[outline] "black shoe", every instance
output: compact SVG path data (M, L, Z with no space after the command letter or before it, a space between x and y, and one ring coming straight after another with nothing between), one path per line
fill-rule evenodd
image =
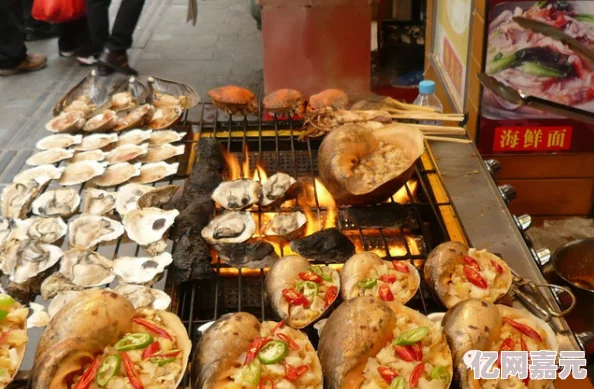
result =
M121 53L116 52L105 49L99 58L98 63L98 69L100 75L107 75L115 71L116 72L126 75L138 75L137 71L129 66L127 54L125 52Z
M53 38L58 36L58 30L56 26L52 24L47 23L43 23L42 25L34 27L35 28L29 27L26 28L26 41L34 41L48 39Z

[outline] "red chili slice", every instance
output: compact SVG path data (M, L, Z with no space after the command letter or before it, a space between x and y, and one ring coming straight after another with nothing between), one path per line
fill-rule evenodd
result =
M300 293L294 289L283 289L282 293L285 299L290 303L294 305L301 305L305 307L309 307L309 303L305 296Z
M264 377L260 379L259 388L260 389L275 389L275 387L274 380L270 377ZM267 388L266 382L270 383L270 386L269 384Z
M397 260L393 260L392 263L393 266L395 270L396 270L403 273L409 273L410 271L408 264L406 262L402 262Z
M13 330L10 330L0 336L0 344L2 344L2 343L8 336Z
M422 343L421 341L409 346L413 352L415 357L415 360L420 361L422 361L423 354Z
M87 369L81 378L73 389L88 389L92 383L95 379L100 366L99 358L96 358Z
M156 357L165 358L170 358L175 357L181 353L181 350L173 350L175 351L165 352L167 353L162 353L155 355Z
M142 382L139 377L137 372L135 369L133 362L130 358L126 352L121 353L122 360L126 374L130 383L134 389L144 389Z
M497 364L499 368L501 365L501 352L504 351L513 351L515 347L515 343L511 337L509 337L503 341L500 347L498 355Z
M463 258L466 265L479 271L481 270L480 267L479 263L473 258L467 255L466 254Z
M409 384L411 388L416 388L418 384L419 379L420 379L424 372L425 367L424 363L420 363L414 368L412 372L409 380Z
M414 350L409 346L394 346L395 351L398 356L403 360L407 362L411 362L416 360L417 356L415 350Z
M292 350L296 351L300 349L299 345L290 337L287 335L280 333L278 334L276 334L276 336L287 343Z
M493 260L491 260L491 263L492 265L495 269L498 274L502 274L503 272L503 267L497 262Z
M290 381L296 381L302 376L309 370L309 366L305 365L300 366L298 367L294 367L290 365L287 363L285 363L285 378Z
M285 324L285 321L283 320L281 320L273 329L271 333L273 336L278 330L283 328Z
M247 365L253 361L256 357L262 347L270 341L269 339L265 339L260 337L258 337L251 343L246 354L246 358L244 362L244 366Z
M526 351L528 354L528 365L532 364L531 363L531 360L529 352L529 350L526 343L522 337L520 339L521 346L521 350L524 351ZM524 379L521 381L527 386L528 386L530 381L530 370L528 370L528 376Z
M542 342L542 339L539 333L535 330L529 326L515 321L507 317L503 317L504 322L505 322L523 334L527 336L540 342Z
M392 274L385 274L380 277L380 279L381 281L392 284L393 283L396 281L396 275Z
M318 283L322 283L322 277L312 272L302 272L298 274L300 279L307 281L311 281L320 284Z
M326 308L332 304L335 300L338 294L338 292L337 287L333 286L331 286L326 290L325 301L325 308Z
M161 349L160 345L158 341L156 341L152 343L143 351L142 355L142 359L146 359L151 357L158 353Z
M394 297L388 285L386 284L382 284L379 288L378 293L380 298L384 301L393 301Z
M391 383L395 378L399 376L399 373L395 370L391 368L384 366L379 366L377 369L378 372L383 379L389 383Z
M168 332L157 325L147 320L140 318L133 318L133 322L134 322L146 328L152 332L165 338L171 341L173 341L173 339L169 333Z
M479 272L472 268L468 266L464 266L463 271L464 274L468 280L470 282L474 285L482 289L487 289L488 287L487 281L485 280Z

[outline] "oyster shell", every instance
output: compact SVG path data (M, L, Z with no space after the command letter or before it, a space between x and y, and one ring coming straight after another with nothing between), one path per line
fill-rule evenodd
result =
M262 185L262 196L261 205L265 207L271 207L277 205L279 205L286 200L291 198L296 194L298 186L297 180L285 173L278 173L269 177Z
M26 160L26 165L36 166L48 164L53 164L72 157L75 151L61 148L54 148L56 149L45 150L37 153L33 155Z
M4 244L12 233L14 231L18 228L20 223L21 223L20 219L17 219L9 217L4 217L0 216L0 250Z
M134 97L128 90L123 92L116 93L111 96L111 109L117 112L125 111L130 109L136 106L136 102Z
M140 176L133 179L132 182L144 184L151 183L158 181L166 177L173 175L177 173L179 167L179 163L175 163L169 164L165 162L156 162L142 165L141 169Z
M41 283L40 290L42 298L46 300L63 293L68 293L72 291L80 291L85 289L75 285L61 273L57 271L50 275Z
M164 271L165 267L172 263L172 257L170 253L166 252L154 257L123 257L116 259L113 263L113 271L117 276L121 282L132 284L146 284L151 282L160 274Z
M95 287L111 283L115 278L112 268L113 262L93 251L77 249L72 249L65 252L60 265L60 272L76 286L87 287Z
M115 208L116 198L116 193L108 192L107 191L93 188L85 188L83 195L83 212L86 213L100 216L108 214Z
M107 242L112 241L120 237L124 232L124 228L122 224L118 222L103 216L91 215L84 213L69 223L69 248L91 249L102 242Z
M49 244L45 244L38 241L28 239L23 241L15 240L5 246L2 255L2 269L3 273L9 276L10 281L19 284L23 283L34 277L55 265L63 257L63 252L59 247Z
M49 244L57 242L67 234L67 224L59 217L34 217L23 220L19 223L18 227L11 236L11 239L17 239L22 241L30 239Z
M163 161L167 160L175 156L184 154L185 149L185 145L174 146L167 143L162 145L149 147L147 153L139 158L139 161L146 163L156 162Z
M52 297L54 297L50 303L47 310L48 315L52 318L58 313L61 308L71 301L78 297L83 288L80 288L76 290L72 289L68 289L57 294L52 294L50 297L44 298L46 300ZM46 279L42 285L43 290L43 285L51 276ZM63 277L60 272L54 274L58 274Z
M135 308L148 307L157 310L165 310L171 305L171 298L164 292L160 290L141 285L119 284L113 291L125 297L133 304Z
M34 201L31 208L33 214L47 217L58 216L66 218L71 216L77 211L81 201L78 191L72 188L58 188L47 191Z
M123 162L108 166L105 171L101 176L95 178L92 182L96 185L100 187L107 187L119 185L127 181L131 178L140 175L140 169L141 163L137 163L133 165L127 162Z
M155 131L150 135L149 143L151 146L155 146L164 144L169 143L173 143L181 140L187 133L185 132L179 132L172 130L164 130L160 131Z
M134 129L120 134L118 142L116 143L116 147L122 146L128 144L132 144L136 145L140 144L144 142L150 138L153 131L149 129L145 130L139 129Z
M157 242L162 239L164 235L174 222L176 217L179 215L179 211L175 210L166 211L158 208L149 207L151 208L137 209L127 213L123 218L124 227L129 238L135 242L142 246Z
M93 134L83 137L81 144L74 147L74 150L81 151L86 151L100 149L112 143L117 142L118 138L118 135L114 133L110 134L104 134L96 133L98 134Z
M103 162L91 161L83 161L79 162L76 162L67 166L61 176L59 183L66 186L77 185L88 181L98 176L102 175L105 171L107 164Z
M156 188L153 187L134 183L130 183L125 185L118 189L116 199L116 210L122 218L129 212L133 210L138 209L138 201L141 196L146 193Z
M174 106L170 107L166 107L158 108L155 112L148 126L154 130L165 129L170 127L177 123L181 118L183 110L180 106Z
M212 244L242 243L251 238L256 231L256 224L252 216L246 212L227 212L215 218L202 230L202 237L207 241Z
M14 183L9 185L3 189L0 199L2 206L2 215L5 217L19 218L21 219L25 218L33 201L38 195L42 188L36 181L32 180L27 183Z
M169 202L174 195L181 186L175 185L166 185L168 186L156 187L152 187L138 198L137 203L138 207L141 208L155 207L159 208Z
M88 120L83 127L82 130L86 132L95 132L112 130L118 123L119 119L115 111L110 110L106 110Z
M155 112L153 105L145 104L135 109L129 113L119 120L118 125L114 129L114 131L122 131L130 129L137 127L143 127L148 124L151 120Z
M72 158L67 162L72 163L86 161L95 161L99 162L103 161L106 157L106 153L99 149L93 150L80 152L76 152Z
M40 165L35 167L25 170L17 174L13 179L13 183L21 183L26 184L32 180L36 181L39 185L39 186L43 187L51 181L51 180L60 178L64 168L61 167L59 168L53 165Z
M229 210L243 210L259 202L262 192L262 186L259 182L248 179L238 179L236 180L223 182L213 191L211 198L214 201L222 207Z
M85 125L86 121L85 117L86 113L82 111L73 111L69 112L65 112L54 118L48 122L45 126L46 130L56 133L73 132L81 129Z
M129 144L118 147L114 149L108 154L106 159L109 164L115 164L123 162L127 162L147 153L148 151L148 144L147 143L139 145Z
M274 216L272 220L264 227L263 233L268 237L274 239L290 240L298 238L304 233L307 222L307 218L303 213L296 211L297 212L285 213L280 213Z
M51 135L41 139L36 144L36 148L40 150L46 150L60 148L66 148L78 144L82 143L82 135L58 134L54 135Z

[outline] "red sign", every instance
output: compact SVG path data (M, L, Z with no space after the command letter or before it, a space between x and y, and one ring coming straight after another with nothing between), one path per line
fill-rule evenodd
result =
M496 127L495 132L493 146L493 151L500 152L520 152L543 151L557 151L570 149L573 128L569 126L560 126L550 127L537 126L533 127Z
M443 60L444 67L455 87L459 95L463 97L462 90L462 80L464 72L462 64L459 59L452 46L448 39L444 37Z

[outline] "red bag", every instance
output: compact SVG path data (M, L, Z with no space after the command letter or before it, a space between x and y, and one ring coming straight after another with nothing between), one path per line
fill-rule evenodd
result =
M32 11L32 17L35 19L52 23L61 23L68 22L82 18L86 15L86 0L34 0Z

